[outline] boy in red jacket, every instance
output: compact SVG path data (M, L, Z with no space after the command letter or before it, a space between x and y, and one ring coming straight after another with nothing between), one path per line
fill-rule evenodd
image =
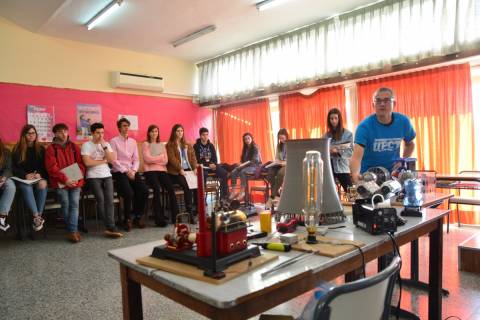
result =
M84 183L85 167L82 160L80 149L78 146L69 140L68 129L67 125L63 123L59 123L54 126L52 130L55 136L51 145L47 148L45 156L45 164L50 180L51 187L56 190L67 227L69 240L74 243L81 241L81 237L78 231L78 224L79 204L80 190Z

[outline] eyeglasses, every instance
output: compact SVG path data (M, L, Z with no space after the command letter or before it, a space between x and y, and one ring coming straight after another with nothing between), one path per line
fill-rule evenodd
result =
M388 104L394 101L394 99L392 98L387 98L381 99L379 98L375 98L374 101L374 103L378 105L383 104Z
M31 131L27 132L27 135L36 135L36 132L34 131Z

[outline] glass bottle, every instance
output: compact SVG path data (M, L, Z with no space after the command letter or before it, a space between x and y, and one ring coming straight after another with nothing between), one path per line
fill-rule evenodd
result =
M316 228L318 224L322 206L323 184L323 163L320 152L310 150L312 151L307 151L303 163L304 209L303 209L305 225L307 229L307 243L317 243L316 236Z

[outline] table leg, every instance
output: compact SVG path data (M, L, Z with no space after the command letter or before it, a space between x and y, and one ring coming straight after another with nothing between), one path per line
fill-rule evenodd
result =
M122 292L123 320L139 320L143 319L141 288L140 284L129 279L128 275L129 269L125 265L120 265L120 272Z
M436 221L437 226L433 231L429 233L429 274L429 292L428 315L428 319L432 320L437 319L441 319L442 313L442 281L443 259L443 220L440 219Z

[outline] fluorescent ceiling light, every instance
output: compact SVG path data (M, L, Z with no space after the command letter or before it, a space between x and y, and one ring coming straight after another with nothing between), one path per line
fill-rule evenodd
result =
M287 0L266 0L256 3L257 10L260 11L266 10L278 5L286 1Z
M216 30L216 26L215 25L211 25L206 27L192 33L186 36L176 40L171 43L174 47L176 47L200 37Z
M92 17L85 25L89 31L90 30L94 28L94 27L113 13L116 9L120 8L120 6L123 0L113 0L105 7Z

